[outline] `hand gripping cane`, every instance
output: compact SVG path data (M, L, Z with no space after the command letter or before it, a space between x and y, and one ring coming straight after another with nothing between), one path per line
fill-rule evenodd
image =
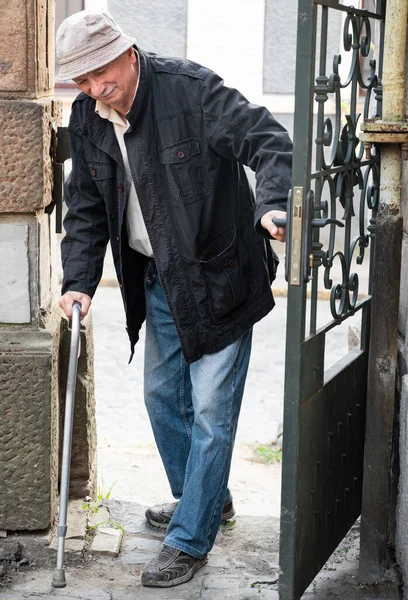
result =
M62 588L66 586L64 563L64 555L65 539L67 528L67 514L69 491L70 468L72 439L75 393L80 335L80 316L81 304L74 301L72 311L72 328L67 381L65 410L63 447L61 475L59 515L57 531L58 542L57 553L57 564L53 574L52 586L56 588Z

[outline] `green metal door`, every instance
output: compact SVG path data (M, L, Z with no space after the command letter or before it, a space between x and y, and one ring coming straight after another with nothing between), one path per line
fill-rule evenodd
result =
M382 2L366 0L360 9L344 5L337 0L299 0L295 100L293 180L288 222L286 268L288 284L288 307L284 413L279 600L298 600L359 516L361 502L370 310L370 260L374 242L376 209L379 193L380 159L378 150L359 141L359 128L363 119L381 114L381 65L384 6ZM328 368L326 348L328 340L336 328L348 328L351 318L358 318L361 331L359 343ZM329 298L330 316L323 323L319 298L323 294ZM329 28L334 25L339 31L337 51L330 54L333 38Z

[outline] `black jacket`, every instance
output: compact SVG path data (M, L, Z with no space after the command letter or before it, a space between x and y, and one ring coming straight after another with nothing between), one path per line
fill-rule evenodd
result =
M140 62L139 86L132 108L127 116L130 126L125 138L132 175L153 250L159 276L178 332L186 362L193 362L204 354L218 351L235 340L273 308L274 302L270 287L276 271L276 263L265 230L258 224L262 215L273 208L284 209L290 184L291 144L287 133L265 108L250 104L238 91L226 87L215 73L187 60L159 57L139 50ZM125 306L128 332L133 350L145 315L143 272L144 258L128 246L125 222L126 200L126 177L121 155L112 124L95 113L95 101L81 93L74 102L68 131L73 163L65 194L68 213L64 222L66 234L61 246L64 275L62 291L77 290L93 296L101 277L106 246L110 239L117 274ZM242 165L248 165L256 174L256 203Z

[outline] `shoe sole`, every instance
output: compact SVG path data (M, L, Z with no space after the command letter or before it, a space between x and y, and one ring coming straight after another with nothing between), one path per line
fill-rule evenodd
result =
M235 515L236 514L234 509L232 509L227 513L223 513L222 516L222 523L226 522L233 518Z
M207 558L200 561L196 562L190 571L183 576L173 580L167 581L157 581L153 579L143 578L143 574L141 582L144 587L171 587L179 585L185 583L193 578L195 572L207 564L208 560Z
M146 519L149 524L154 527L162 529L167 529L169 524L170 523L164 523L156 521L155 521L151 518L147 516L146 515ZM222 521L220 522L224 523L228 521L234 517L236 513L234 509L232 509L227 513L223 513L222 516Z
M153 520L147 517L146 518L147 521L151 526L163 529L167 529L169 523L160 523Z

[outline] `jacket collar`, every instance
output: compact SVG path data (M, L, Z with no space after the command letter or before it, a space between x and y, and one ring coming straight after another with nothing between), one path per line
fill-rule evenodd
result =
M146 54L138 48L135 47L139 56L139 82L137 92L130 110L127 116L127 118L131 126L137 123L137 122L142 115L147 102L149 87L149 66Z

